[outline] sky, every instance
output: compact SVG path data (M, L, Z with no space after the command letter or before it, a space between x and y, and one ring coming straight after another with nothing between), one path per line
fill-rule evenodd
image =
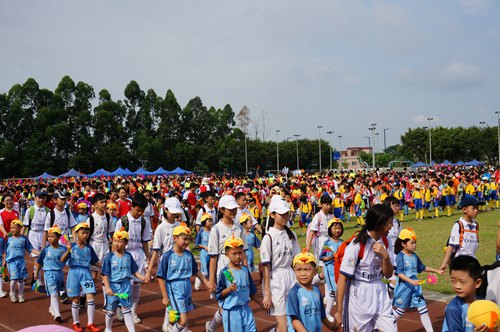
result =
M428 118L433 118L431 126L477 126L483 121L490 126L496 126L500 99L500 2L494 0L388 1L325 0L319 1L280 0L272 1L195 1L152 0L148 1L113 0L105 1L0 0L0 93L6 92L15 84L34 78L42 88L54 90L63 76L68 74L75 82L82 81L93 86L97 95L101 89L107 89L115 100L122 99L125 86L132 80L137 81L143 90L153 89L161 97L171 88L183 108L192 97L199 96L207 107L221 108L230 103L236 113L246 104L255 123L250 128L250 136L258 129L260 139L265 126L265 140L287 140L300 133L301 138L331 139L333 147L367 146L371 124L376 123L376 149L382 149L385 128L387 146L400 143L400 136L409 129L429 125Z

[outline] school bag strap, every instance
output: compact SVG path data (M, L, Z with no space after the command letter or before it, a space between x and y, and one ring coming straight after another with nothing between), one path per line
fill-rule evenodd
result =
M50 226L51 228L54 224L55 220L55 214L54 210L50 210ZM70 208L64 208L65 211L67 215L68 221L68 225L69 227L71 213L69 209Z
M272 250L273 246L272 245L272 236L268 233L266 233L262 239L263 242L265 236L268 236L270 241L270 247L271 251L270 252L269 269L269 273L271 272L272 268L272 255L273 257ZM259 262L259 273L261 280L263 280L264 264L261 263L263 262ZM270 278L271 280L272 276L270 273Z
M127 216L127 214L120 219L122 223L122 227L126 230L125 231L129 232L129 220ZM146 225L146 221L144 217L142 215L141 218L141 237L142 239L142 234L144 230ZM108 213L106 217L108 220L108 225L110 219L108 219L109 214Z
M30 206L28 209L28 230L31 230L32 221L34 218L35 210L35 206ZM44 209L48 214L50 211L50 209L45 206L44 205Z

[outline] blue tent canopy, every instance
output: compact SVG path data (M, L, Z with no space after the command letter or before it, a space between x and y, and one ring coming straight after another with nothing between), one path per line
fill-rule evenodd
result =
M178 167L168 173L178 175L188 174L192 174L192 172L190 171L185 170L179 167Z
M91 177L93 177L108 176L112 174L108 171L102 168L95 172L86 176Z
M143 168L140 168L134 172L137 175L154 175L154 172L147 171L147 170Z
M71 169L65 173L59 175L58 177L74 177L85 176L85 174L78 171L72 168L73 169Z
M485 163L476 160L476 159L473 160L465 163L466 166L477 166L482 165Z
M166 170L161 167L158 168L158 169L151 173L154 175L166 175L170 174L170 172Z
M428 167L428 165L422 162L419 162L414 164L410 167Z
M453 166L463 166L465 163L462 161L458 161L457 163L453 164Z
M451 162L447 160L446 160L442 162L442 165L448 165L446 166L451 165Z
M33 178L35 179L50 179L55 178L57 177L46 172L45 172L40 175Z
M118 167L115 171L111 172L111 175L116 176L131 176L135 174L128 169L129 168L124 169L120 167Z

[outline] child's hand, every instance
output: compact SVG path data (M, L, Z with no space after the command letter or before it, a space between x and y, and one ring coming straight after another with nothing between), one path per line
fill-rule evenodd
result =
M411 284L415 286L419 286L420 285L420 281L418 280L411 280Z
M165 307L166 307L170 305L170 302L168 298L164 297L163 296L162 303Z
M487 327L489 326L482 325L481 326L475 327L473 331L476 332L487 332L491 330Z
M342 313L337 311L334 315L334 327L338 328L342 328L343 326Z
M446 273L444 269L440 269L435 272L441 275L445 275Z
M113 296L114 294L114 293L111 288L107 288L106 291L107 295Z
M68 242L66 245L67 251L71 251L71 242Z
M215 291L216 287L215 288L215 283L211 280L210 280L207 285L207 289L209 293L211 293Z
M237 291L237 285L234 283L230 285L227 289L233 292L236 291Z
M385 259L389 258L389 254L384 245L379 242L377 242L373 244L372 249L375 253L381 256Z
M268 310L272 307L272 303L271 296L264 296L262 303L262 305L263 309Z

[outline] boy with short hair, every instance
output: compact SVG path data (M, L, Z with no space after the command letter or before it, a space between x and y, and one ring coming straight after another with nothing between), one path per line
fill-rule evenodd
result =
M61 258L66 251L65 247L59 245L59 241L62 231L58 226L52 226L48 232L48 239L49 245L44 247L37 259L34 270L34 276L37 280L40 272L40 268L42 268L44 272L44 278L46 291L50 298L50 302L49 313L53 316L55 321L59 323L63 321L61 316L58 298L59 292L64 290L64 276L63 272L64 264L61 260Z
M244 254L244 243L242 239L233 236L225 241L224 246L229 262L227 266L220 271L216 292L216 297L220 304L223 311L222 317L225 331L240 332L249 332L256 331L255 319L249 305L250 298L260 305L262 304L256 295L256 288L249 270L246 266L242 265ZM249 218L248 223L252 223Z
M480 286L482 281L481 277L481 267L479 262L474 257L464 255L454 258L450 265L450 274L452 287L457 295L446 307L445 312L445 317L442 332L467 332L478 331L485 332L489 330L487 326L479 327L474 327L467 317L467 313L469 305L476 300L476 291Z
M67 249L61 258L61 263L68 261L69 271L67 277L67 293L72 301L72 309L71 309L73 321L72 327L74 331L79 332L84 331L79 322L80 298L80 290L84 294L87 300L87 313L88 317L87 330L94 332L98 332L101 330L94 325L95 303L95 284L90 271L90 265L101 266L98 262L98 258L94 250L87 242L90 231L90 226L85 223L80 223L75 228L76 242L71 242L67 244Z
M332 331L335 325L327 319L322 296L318 287L313 284L313 279L316 274L316 260L314 255L305 251L295 256L293 260L293 267L296 275L297 283L291 289L288 295L286 305L286 312L289 326L295 331L306 332L320 332L323 324Z
M163 254L156 276L160 279L159 284L163 298L162 302L166 307L171 306L171 310L179 312L179 320L169 330L172 332L178 332L187 331L188 323L188 312L194 309L191 297L192 291L190 277L194 275L203 281L206 286L208 282L204 275L199 271L196 261L190 250L188 250L191 237L191 230L184 224L174 228L173 233L174 244L172 248ZM163 326L163 331L168 330L169 318L166 314Z
M106 299L105 304L106 316L105 320L106 326L105 332L110 332L112 328L114 312L119 306L122 307L122 312L127 330L130 332L134 332L135 328L131 311L131 281L134 276L144 280L144 276L138 272L138 267L130 253L125 251L129 238L129 234L124 230L119 230L114 232L113 239L113 251L105 255L101 273L105 288L106 293L105 295Z
M479 202L476 198L465 196L461 201L459 205L463 212L463 216L457 221L453 225L447 245L445 256L439 270L445 269L450 260L454 257L463 255L467 255L475 257L475 252L478 250L479 240L478 234L479 230L479 225L475 219L478 213L478 205L485 204Z

